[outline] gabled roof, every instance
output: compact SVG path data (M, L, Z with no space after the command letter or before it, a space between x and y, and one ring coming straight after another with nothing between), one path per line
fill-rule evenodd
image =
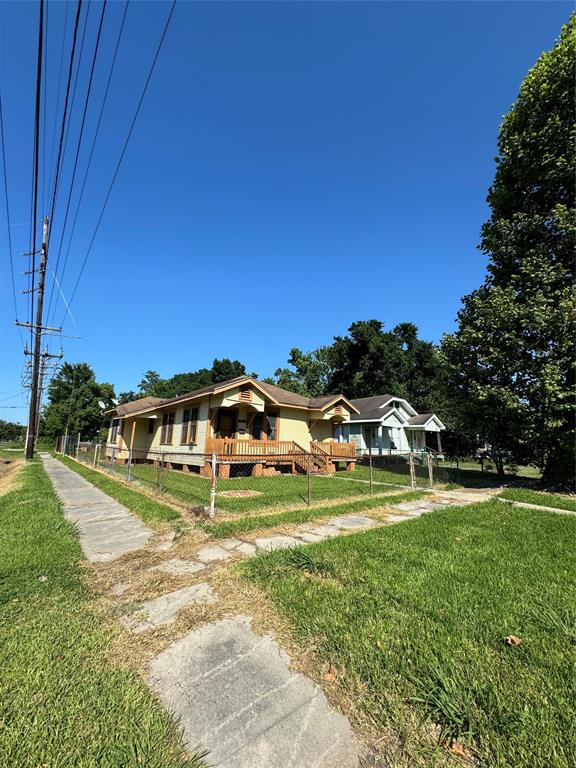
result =
M380 420L392 410L392 408L386 409L382 407L394 397L389 394L381 395L350 400L359 413L351 415L350 421L376 420Z
M163 398L149 396L123 404L119 405L114 409L110 410L115 410L118 416L124 416L154 407L156 407L166 400Z
M437 426L441 429L447 429L443 423L437 415L433 413L428 413L426 414L420 414L416 416L411 417L408 421L408 427L425 427L432 421L436 422Z
M276 405L284 405L290 407L298 407L310 410L325 410L328 406L341 400L345 402L352 412L357 412L357 408L342 395L331 395L315 398L309 398L281 388L276 385L260 381L248 375L243 375L233 379L206 386L174 398L161 398L149 397L136 400L118 407L109 413L114 412L120 417L139 414L161 407L166 407L207 395L215 394L248 383L258 389Z

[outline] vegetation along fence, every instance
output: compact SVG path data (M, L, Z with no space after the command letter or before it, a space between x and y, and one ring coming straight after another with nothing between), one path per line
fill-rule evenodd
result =
M400 489L431 488L442 468L436 467L430 454L407 454L403 456L362 457L354 464L327 451L293 449L261 455L253 451L248 454L190 452L184 445L182 452L155 450L146 451L119 449L113 445L82 441L77 439L59 440L57 449L96 469L104 470L124 480L167 497L198 513L210 515L220 512L233 515L358 498L367 495L385 494Z

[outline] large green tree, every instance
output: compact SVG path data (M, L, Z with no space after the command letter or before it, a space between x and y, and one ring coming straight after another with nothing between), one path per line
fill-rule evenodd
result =
M169 378L163 379L158 372L149 369L144 375L138 386L138 392L130 391L119 394L119 400L123 403L139 398L150 396L166 398L177 397L203 387L238 377L246 374L246 367L239 361L226 358L220 359L215 358L211 368L202 368L197 371L178 373ZM257 377L253 372L252 376Z
M93 369L86 363L65 363L51 381L48 390L48 403L42 414L40 431L42 435L54 438L65 434L66 430L71 435L80 434L83 439L94 439L100 430L107 425L109 418L104 416L100 401L107 407L111 407L114 396L114 387L108 383L97 383Z
M560 484L574 484L574 413L575 391L574 263L576 239L575 176L575 138L576 16L563 29L557 45L541 56L522 84L517 101L505 117L500 130L496 174L487 199L492 213L482 230L481 251L489 256L488 273L481 288L464 297L457 332L443 340L443 357L450 371L451 390L460 403L464 429L476 428L480 440L509 453L517 460L531 462L543 469L545 482Z
M384 330L383 323L375 319L355 322L349 327L347 335L335 337L333 344L306 353L297 348L291 350L288 362L290 367L276 369L274 380L279 386L312 397L341 391L351 398L367 397L372 395L391 394L406 398L420 411L430 410L437 401L438 356L436 348L430 343L419 339L416 326L411 323L398 324L392 331Z

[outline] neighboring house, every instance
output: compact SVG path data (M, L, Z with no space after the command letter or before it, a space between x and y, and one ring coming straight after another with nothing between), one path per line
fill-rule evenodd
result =
M420 414L404 399L390 395L376 396L350 400L356 411L352 413L348 419L343 421L335 433L335 438L342 443L354 444L361 454L372 453L376 455L396 454L430 450L434 450L442 455L442 449L440 433L445 427L441 420L434 413Z
M231 464L244 465L243 471L256 475L282 471L302 472L307 470L301 456L307 451L313 454L313 471L327 474L335 471L335 462L346 461L348 470L355 468L356 446L335 442L334 435L339 425L359 412L342 394L308 398L247 376L241 377L205 387L176 398L167 399L147 397L121 405L107 412L112 416L106 450L118 461L127 461L130 451L134 462L153 462L158 460L160 453L171 466L210 475L210 457L215 453L219 457L220 476L228 476Z

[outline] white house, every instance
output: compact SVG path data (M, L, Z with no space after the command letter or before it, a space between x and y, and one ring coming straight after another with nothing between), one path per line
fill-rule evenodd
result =
M440 433L446 428L439 417L432 413L420 414L404 399L387 394L378 396L350 400L359 413L350 413L349 418L341 423L335 430L335 439L340 442L356 444L357 451L363 454L371 452L375 455L406 453L431 449L441 454L442 448Z

